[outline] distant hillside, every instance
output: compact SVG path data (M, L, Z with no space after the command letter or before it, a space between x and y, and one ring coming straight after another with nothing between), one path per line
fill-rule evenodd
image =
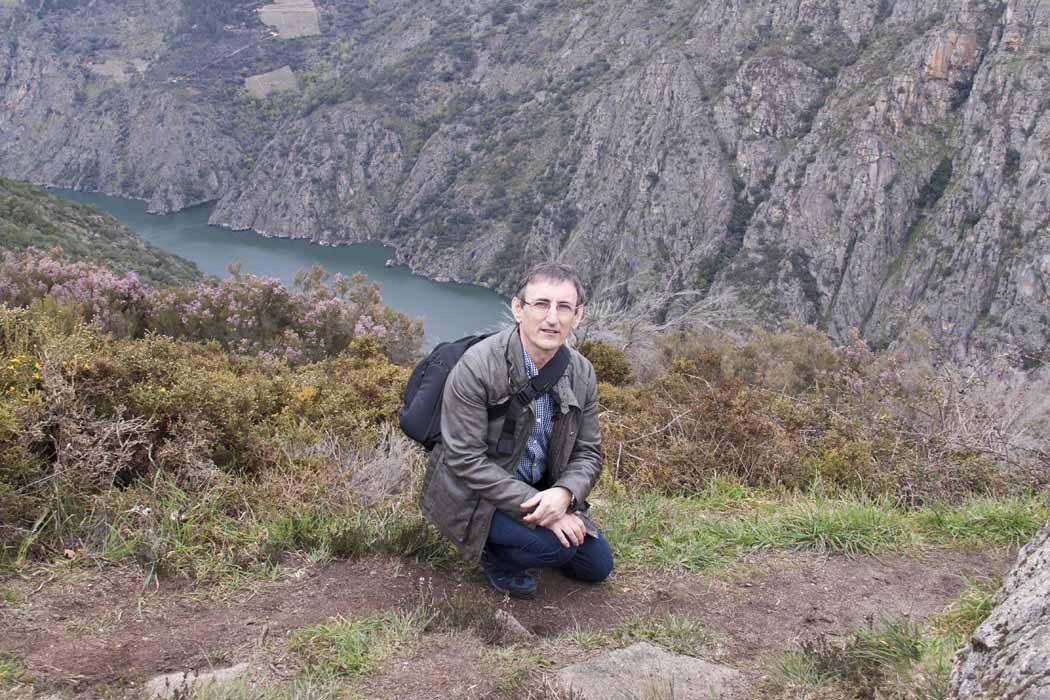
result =
M91 261L104 265L117 273L135 272L144 281L154 285L176 285L198 280L204 277L194 263L163 251L142 240L137 234L98 209L58 197L38 187L0 177L0 250L21 251L31 246L44 249L60 246L68 258L74 261Z
M300 0L295 3L187 0L28 0L0 10L0 175L140 198L158 212L216 200L211 223L332 243L377 239L396 246L399 261L437 278L480 283L506 292L529 261L553 257L578 265L595 295L662 318L676 316L689 301L728 291L771 326L790 318L819 326L844 343L856 329L876 347L923 332L959 354L1017 348L1037 363L1050 343L1050 172L1045 159L1050 130L1050 3L1031 0L729 0L479 0Z

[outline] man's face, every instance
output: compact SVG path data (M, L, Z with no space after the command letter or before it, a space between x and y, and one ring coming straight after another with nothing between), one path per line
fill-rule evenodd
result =
M521 337L526 350L534 361L549 357L563 344L582 318L583 306L577 306L577 294L574 284L568 281L558 282L540 278L528 284L520 295L512 298L512 312L520 327Z

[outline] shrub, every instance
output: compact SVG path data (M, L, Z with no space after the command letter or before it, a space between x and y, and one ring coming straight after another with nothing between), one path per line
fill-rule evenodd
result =
M409 370L390 363L375 336L359 334L343 355L295 368L275 359L230 355L215 342L201 344L150 334L138 339L112 339L52 302L21 309L0 308L0 377L0 506L4 514L0 535L0 558L46 555L65 550L138 558L153 571L205 576L230 568L262 566L287 547L317 547L333 553L360 553L373 546L410 547L406 528L382 537L362 534L385 526L351 525L356 500L344 490L357 465L342 458L374 445L395 413ZM312 508L321 529L293 527L291 533L319 532L318 537L280 536L281 522L295 522ZM416 538L419 552L429 546Z
M632 380L632 372L630 363L626 354L623 350L609 343L598 340L586 340L576 348L593 364L598 381L618 386L628 385Z
M422 325L383 305L377 284L368 285L364 277L331 276L318 266L297 275L296 290L289 290L276 279L241 274L235 267L222 281L213 279L188 287L156 289L143 285L132 272L122 277L89 263L71 263L62 261L60 248L47 252L31 248L19 255L6 254L0 268L0 303L18 307L45 299L73 305L80 316L103 331L124 338L137 338L148 332L201 341L216 341L225 351L282 359L299 364L317 361L343 353L358 335L374 335L382 352L396 363L407 364L418 354L422 339Z
M1017 428L1014 414L976 390L987 374L976 368L965 372L914 354L874 353L856 336L848 346L834 347L825 334L810 328L791 327L776 333L761 332L746 340L713 335L693 337L666 345L664 353L669 370L661 377L631 388L603 386L600 395L604 410L605 466L615 479L679 494L701 491L711 475L728 472L749 484L804 489L819 484L824 488L893 496L914 505L1046 484L1045 445Z

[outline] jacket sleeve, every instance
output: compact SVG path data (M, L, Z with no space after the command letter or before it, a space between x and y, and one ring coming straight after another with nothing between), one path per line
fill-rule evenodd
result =
M461 361L454 366L446 382L443 397L441 425L445 464L450 472L470 489L502 511L519 518L525 513L518 507L537 492L533 487L514 478L487 456L488 411L486 398L487 390L468 363Z
M601 434L598 417L597 383L593 368L588 365L589 372L587 393L582 408L581 420L575 442L567 464L555 485L567 488L575 497L581 509L585 507L585 501L598 479L602 468Z

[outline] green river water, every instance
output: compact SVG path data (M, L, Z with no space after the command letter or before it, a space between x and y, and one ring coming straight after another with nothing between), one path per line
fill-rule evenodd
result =
M428 345L473 333L492 330L506 321L507 300L492 291L478 286L436 282L413 274L403 267L386 267L385 263L391 256L389 248L375 242L331 247L299 240L262 237L250 231L232 231L207 224L210 206L204 205L166 215L149 215L143 202L98 194L56 189L50 191L63 197L100 208L156 246L194 262L204 273L225 277L229 263L239 263L242 272L278 278L287 285L291 284L297 271L319 263L329 272L350 275L361 272L380 284L382 297L388 305L414 318L423 320Z

